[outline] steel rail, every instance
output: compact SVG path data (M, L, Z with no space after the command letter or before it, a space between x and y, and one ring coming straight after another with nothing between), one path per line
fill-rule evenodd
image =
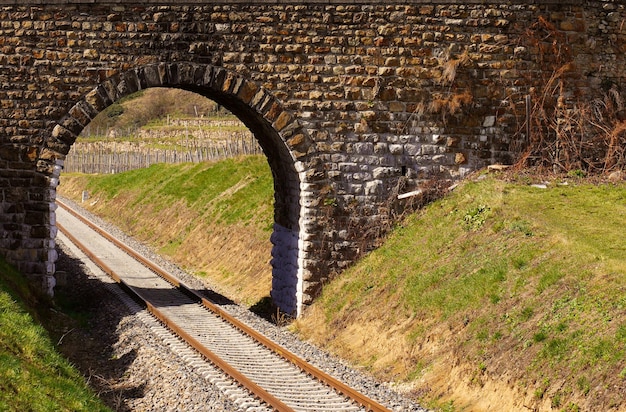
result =
M154 306L149 300L122 279L103 261L98 257L85 245L75 237L65 228L61 224L57 223L57 227L67 236L69 240L85 253L92 261L119 284L137 300L143 303L148 311L166 326L225 373L247 389L256 396L276 410L282 412L293 412L293 409L248 378L240 372L203 345L196 339L181 328L161 311Z
M305 372L356 402L368 410L374 412L390 412L389 409L307 362L285 348L279 345L228 313L193 289L189 287L148 259L129 248L109 233L98 227L57 198L57 203L78 219L123 250L132 257L181 290L185 293L194 297L205 307L221 318L284 359L292 363Z

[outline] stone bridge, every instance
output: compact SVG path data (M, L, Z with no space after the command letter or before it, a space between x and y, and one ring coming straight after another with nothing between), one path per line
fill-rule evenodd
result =
M0 0L0 253L37 284L49 290L55 281L55 195L64 159L83 128L108 105L136 91L154 86L187 89L217 101L238 116L257 137L272 170L275 187L272 298L283 311L298 314L319 292L323 283L373 247L398 214L435 188L445 186L490 163L511 163L528 142L528 107L546 86L559 87L559 107L573 109L579 99L592 100L610 85L623 85L626 66L626 13L622 1L600 0L409 0L291 1L103 0Z

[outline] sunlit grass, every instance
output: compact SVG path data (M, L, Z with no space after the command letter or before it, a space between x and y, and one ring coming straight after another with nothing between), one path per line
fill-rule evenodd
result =
M256 224L260 221L263 229L268 230L271 226L273 207L273 180L264 156L248 156L236 159L228 159L220 162L172 165L160 164L119 174L88 176L73 175L72 179L83 179L87 190L95 196L104 196L108 200L112 200L122 192L135 194L133 207L140 208L149 204L151 208L161 209L182 200L188 208L198 215L227 224Z
M327 326L337 338L325 340L325 344L341 353L342 329L356 322L388 325L390 329L403 323L407 334L407 351L396 356L423 359L414 368L407 366L405 375L415 377L425 368L423 357L413 351L430 338L434 330L456 330L457 337L441 343L442 354L454 352L465 361L484 366L480 372L506 370L507 363L516 365L516 370L506 372L526 381L572 381L582 374L596 387L611 373L616 376L624 369L623 360L626 356L626 243L623 236L626 223L626 185L553 184L547 189L538 189L522 183L511 183L488 177L480 181L464 183L454 192L412 216L382 246L326 287L321 299L313 306L322 312ZM342 355L359 359L358 351L350 347ZM360 362L370 364L370 354ZM306 319L300 327L306 331Z

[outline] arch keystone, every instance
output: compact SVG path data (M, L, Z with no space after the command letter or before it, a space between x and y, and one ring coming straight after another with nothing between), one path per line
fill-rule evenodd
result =
M220 67L213 67L211 79L213 80L206 85L216 89L222 91L224 90L223 86L225 79L227 75L227 71Z
M121 79L116 88L117 92L116 98L119 98L135 92L141 89L141 85L140 78L138 73L134 71L131 71L124 74Z
M178 84L185 85L202 85L203 73L204 73L199 65L185 62L180 63L174 63L169 66L170 72L175 66L178 76Z
M236 84L237 78L234 73L230 72L227 72L222 83L221 91L232 93L231 90L234 89L234 85Z

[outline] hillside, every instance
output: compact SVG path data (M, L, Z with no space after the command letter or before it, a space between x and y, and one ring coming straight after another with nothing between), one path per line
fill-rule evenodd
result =
M557 179L540 188L531 185L533 178L522 175L506 178L480 174L476 179L463 183L451 194L411 216L390 235L386 243L326 286L322 296L292 327L303 336L407 390L428 406L450 411L481 410L626 410L626 364L626 252L622 229L626 226L626 184L596 184L573 177ZM262 156L212 164L154 167L124 174L103 176L63 175L60 192L77 200L84 189L92 196L84 206L101 214L195 272L225 286L227 296L250 305L262 302L270 287L271 178ZM234 262L245 265L243 272L233 266Z
M81 139L96 139L106 137L112 133L117 136L131 136L141 129L162 123L166 118L196 118L200 116L207 117L218 113L219 109L216 103L197 94L178 89L150 88L130 95L116 102L108 107L94 119L90 123L81 134Z
M431 404L449 410L518 410L595 411L626 410L626 244L623 237L626 224L626 185L595 185L575 180L554 180L544 189L529 185L531 179L521 176L512 181L481 175L478 179L465 182L450 195L426 207L393 232L385 244L327 286L321 298L295 326L302 335L400 385Z

